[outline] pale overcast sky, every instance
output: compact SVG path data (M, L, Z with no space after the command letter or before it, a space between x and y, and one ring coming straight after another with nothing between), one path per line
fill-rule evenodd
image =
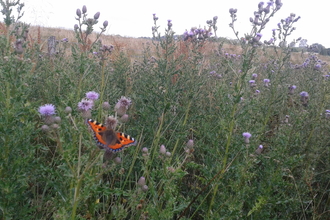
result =
M161 1L153 0L115 0L111 1L103 0L20 0L26 4L24 8L25 14L22 20L33 25L39 25L47 27L63 27L72 30L75 23L76 9L86 5L89 17L93 17L94 14L99 11L101 13L99 26L101 26L104 20L108 20L109 24L107 34L118 34L124 36L140 37L141 36L152 37L151 28L153 24L152 15L154 12L159 17L158 24L162 33L166 27L168 19L172 20L173 25L173 29L177 34L181 34L187 29L194 27L202 27L206 26L206 20L210 20L215 16L219 16L217 35L223 37L234 38L234 34L228 25L230 22L229 8L234 8L238 9L237 15L238 20L236 26L240 36L251 31L250 17L254 17L253 12L258 9L259 0L202 0L198 1L186 0L165 0ZM329 12L328 2L324 0L303 1L299 0L282 0L283 6L263 31L263 35L262 40L269 40L271 36L271 30L277 27L277 23L289 16L291 12L302 18L295 25L297 29L288 40L300 37L308 40L307 44L319 43L328 48L330 47L330 41L328 24L330 19L327 16Z

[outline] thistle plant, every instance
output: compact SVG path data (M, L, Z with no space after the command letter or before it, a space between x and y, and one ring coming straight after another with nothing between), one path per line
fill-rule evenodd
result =
M100 12L95 13L95 14L92 18L88 18L87 9L88 8L84 5L80 11L79 7L76 11L76 19L79 23L74 25L74 30L76 34L76 37L81 46L80 47L82 52L92 52L91 50L95 44L99 39L101 35L105 32L108 25L108 21L104 21L103 23L103 27L100 27L101 32L97 34L96 38L93 42L88 38L92 33L94 30L94 26L99 23Z

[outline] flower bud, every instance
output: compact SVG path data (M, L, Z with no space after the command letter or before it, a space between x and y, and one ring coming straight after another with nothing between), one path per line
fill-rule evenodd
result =
M122 123L126 123L128 121L129 117L127 114L124 114L120 119L120 120Z
M44 132L48 132L50 129L48 125L42 125L41 130Z
M94 15L94 19L97 20L99 18L100 14L100 12L98 12Z
M115 159L114 157L114 162L117 164L121 164L122 161L120 157L116 157Z
M141 176L143 177L139 177L141 178L139 179L137 184L142 187L143 186L146 184L145 177Z
M78 30L79 28L79 27L76 23L74 26L74 30Z
M81 17L81 10L79 9L76 10L76 14L80 19Z
M147 185L143 185L145 186L141 186L143 187L141 188L143 192L147 192L148 190L148 186Z
M61 118L59 116L55 116L57 117L54 117L54 122L56 123L60 123L61 122Z
M191 138L187 143L186 145L188 148L192 148L194 146L194 142Z
M104 102L102 105L102 108L105 110L109 110L110 108L110 104L108 102Z
M87 7L84 5L82 8L82 12L84 15L87 11Z
M103 26L105 29L108 25L108 21L107 20L103 22Z
M160 154L165 154L166 153L166 149L164 145L161 145L160 148L160 152L159 150Z

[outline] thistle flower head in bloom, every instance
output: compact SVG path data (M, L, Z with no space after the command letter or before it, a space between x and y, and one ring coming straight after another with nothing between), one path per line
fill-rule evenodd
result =
M252 79L255 80L258 76L258 74L254 73L252 75Z
M307 107L308 103L309 95L307 92L304 91L300 93L302 105L306 107Z
M260 146L256 149L255 153L257 154L261 154L264 148L263 149L263 145L258 145Z
M124 115L131 104L131 100L129 98L122 96L121 99L120 98L115 106L115 111L116 111L118 115L122 116Z
M252 135L248 132L245 132L242 134L245 140L245 143L249 143L249 140Z
M99 94L97 92L93 91L90 91L86 93L86 98L94 101L98 99L99 98Z
M44 116L50 116L55 114L55 106L52 104L46 104L44 105L39 107L39 110L38 110L41 115Z
M264 82L264 86L267 87L269 86L270 80L271 79L264 79L263 82Z
M300 94L301 97L308 97L309 96L308 92L302 91Z
M85 99L85 98L81 100L82 101L78 103L78 109L82 111L86 111L91 110L94 105L93 101L88 99Z
M294 85L290 85L289 88L289 94L293 94L295 89L296 89L296 86Z

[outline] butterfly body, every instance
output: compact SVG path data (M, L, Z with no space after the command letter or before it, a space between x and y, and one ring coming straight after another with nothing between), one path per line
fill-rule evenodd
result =
M132 136L120 132L116 132L112 129L110 129L106 127L102 124L92 119L87 119L87 123L93 131L94 135L94 139L96 140L98 146L104 149L109 150L113 152L117 152L122 150L126 147L133 146L131 145L136 145L136 143L135 139L131 137Z

